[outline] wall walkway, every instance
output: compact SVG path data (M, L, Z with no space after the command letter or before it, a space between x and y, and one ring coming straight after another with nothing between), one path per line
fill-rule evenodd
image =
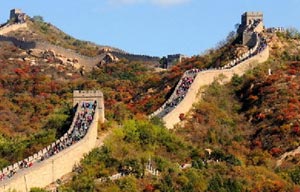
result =
M4 25L4 26L0 28L0 35L4 35L12 31L18 30L22 28L27 28L27 23L16 23L18 24L14 24Z
M97 106L89 110L94 112L94 117L85 135L78 141L68 146L49 156L49 151L56 149L62 142L67 140L74 136L75 131L74 131L78 118L82 116L84 110L87 109L82 108L82 104L87 102L91 103L91 97L87 97L87 101L85 101L78 103L77 109L71 126L67 133L58 140L37 153L25 159L26 162L30 162L30 166L26 167L19 166L25 161L21 161L5 168L0 173L1 178L0 181L0 192L6 192L13 189L21 192L28 191L33 187L44 187L60 178L64 175L72 171L74 165L79 163L82 157L89 152L95 147L97 140L97 134L98 122L104 120L103 113L103 97L102 92L100 96L98 95ZM91 94L87 91L77 92L73 94L79 96L79 94L90 96L95 95L95 91L90 91ZM73 101L77 102L79 97ZM14 173L9 177L7 176L11 173ZM98 90L97 94L100 94Z
M211 70L200 72L196 77L194 81L183 100L170 112L163 117L165 124L168 129L173 129L174 125L180 122L179 117L181 113L185 114L191 109L193 104L198 101L197 96L199 90L205 86L209 85L221 75L223 76L222 82L224 83L229 82L233 75L235 74L239 75L243 75L247 70L251 69L260 63L264 62L268 59L269 55L269 50L267 46L266 49L257 55L241 63L235 67L231 69L217 70Z
M240 76L244 74L248 70L267 60L269 56L269 49L264 39L260 35L257 31L261 28L261 23L257 24L259 25L252 26L254 40L254 47L252 48L246 53L239 58L237 58L230 62L228 64L221 68L209 70L205 70L193 69L185 72L181 79L177 85L174 91L167 101L158 109L149 116L150 118L156 116L160 118L164 121L167 128L172 129L174 125L180 122L179 116L182 114L186 114L192 107L193 103L197 102L197 96L199 91L202 87L210 84L220 76L222 76L222 82L224 83L229 82L233 75L236 74ZM188 81L193 81L187 90L180 94L177 93L183 91L181 90L183 82L188 76Z

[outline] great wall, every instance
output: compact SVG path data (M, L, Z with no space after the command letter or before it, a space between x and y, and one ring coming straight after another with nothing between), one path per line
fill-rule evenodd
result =
M103 95L101 91L74 91L73 96L73 104L76 108L76 112L72 123L69 130L59 139L35 154L21 161L15 163L5 168L0 171L0 191L4 192L9 190L28 191L33 187L44 187L49 184L54 182L59 179L64 175L72 171L73 167L80 162L81 158L95 147L97 138L97 130L99 122L104 122L105 117L104 114L104 106ZM84 110L83 105L87 104L88 102L91 109L92 103L96 103L93 109L93 118L89 125L85 134L80 140L73 141L74 134L78 137L77 133L75 130L78 118L84 114Z
M159 63L159 57L155 57L151 56L143 55L132 54L121 51L112 50L107 52L102 53L94 57L91 57L80 54L74 50L65 48L43 41L29 41L18 39L14 37L9 36L5 35L10 32L22 29L27 29L28 27L27 23L17 23L13 24L3 25L0 29L0 41L5 41L13 43L16 46L22 49L27 50L33 49L46 50L51 50L58 54L68 58L76 59L80 65L84 66L87 71L91 70L94 66L98 64L108 53L110 53L119 58L124 58L130 61L139 61L150 62L156 65L160 64Z
M156 116L162 119L168 129L172 129L177 124L181 121L179 116L182 114L186 115L192 108L194 103L197 102L200 97L201 99L201 91L203 87L209 85L219 77L220 77L223 83L230 81L234 74L241 76L248 70L252 69L259 64L265 62L269 57L269 49L264 39L259 35L264 30L262 19L262 13L250 13L254 15L258 15L258 17L244 19L246 13L242 16L242 20L245 20L245 25L242 31L243 35L243 40L247 42L244 44L249 44L253 46L248 52L230 62L222 68L202 70L194 69L185 72L175 88L173 92L166 102L158 109L149 116L150 118ZM184 93L179 96L177 96L183 82L186 77L191 77L192 82ZM250 36L252 38L247 38Z
M71 126L67 133L61 138L37 153L25 159L7 167L1 170L2 182L0 178L0 191L8 191L12 189L19 191L29 191L31 187L44 187L49 184L54 182L65 174L71 172L74 165L78 163L83 156L95 147L97 136L97 131L98 121L103 122L105 118L104 111L103 94L99 91L74 91L73 98L74 107L77 103L77 109ZM167 128L171 129L175 125L180 122L179 114L186 114L192 108L193 104L201 97L201 93L199 94L203 87L210 84L219 77L222 76L222 83L228 82L234 74L243 75L246 71L267 60L269 56L269 49L264 40L259 34L262 30L263 23L261 21L249 25L253 27L251 37L246 40L254 45L250 50L241 57L232 61L222 68L205 70L200 71L195 69L185 72L171 96L164 104L164 105L152 114L151 117L158 116L163 119ZM27 27L26 23L2 27L0 30L0 41L8 41L23 49L39 48L42 49L51 49L68 57L75 57L81 62L90 65L98 60L100 56L93 58L82 56L72 50L68 50L48 43L40 42L28 42L5 36L5 34L18 29ZM97 109L94 114L93 120L89 126L85 135L78 141L55 154L44 159L44 158L49 151L65 140L74 132L75 122L77 117L82 111L81 107L84 103L93 102L97 100ZM166 105L176 98L176 94L184 78L191 75L193 77L193 81L190 85L181 101L174 107L170 110L165 111ZM30 166L22 168L23 162L30 162Z
M3 25L0 29L0 35L4 35L12 31L15 31L20 29L27 28L27 23L16 23L14 24L9 24Z

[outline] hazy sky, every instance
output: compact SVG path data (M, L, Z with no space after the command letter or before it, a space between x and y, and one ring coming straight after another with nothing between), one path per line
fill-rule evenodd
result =
M20 0L6 1L2 0L0 8L0 23L6 22L9 16L9 10L13 8L20 8L30 16L38 15L43 16L44 20L55 25L67 33L79 39L91 41L101 45L108 45L116 47L132 53L152 55L159 56L176 53L182 53L190 56L198 54L208 49L216 46L218 42L224 39L230 31L235 30L234 25L240 22L240 17L243 12L248 11L262 11L264 14L264 19L266 27L276 26L300 28L300 0L58 0L53 0L49 1L43 0Z

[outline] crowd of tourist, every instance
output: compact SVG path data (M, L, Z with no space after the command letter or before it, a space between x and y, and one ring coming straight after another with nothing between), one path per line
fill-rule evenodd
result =
M165 102L163 106L154 113L154 115L160 118L164 117L166 115L178 105L184 98L194 80L198 73L203 71L210 70L208 69L193 69L186 71L183 76L179 83L179 86L177 86L174 92L169 99ZM253 32L257 37L257 44L250 50L241 57L233 60L224 66L216 69L229 69L262 52L267 46L267 44L266 40L262 35L255 32ZM252 31L253 31L257 25L262 21L258 20L257 19L250 27Z
M190 87L194 80L197 74L200 70L196 69L192 69L192 70L187 71L181 80L180 79L179 85L176 89L174 94L170 97L173 99L169 99L163 106L163 110L158 114L157 113L157 117L162 117L165 115L174 108L182 101Z
M251 51L248 52L243 55L240 59L236 59L232 61L223 67L221 68L224 69L229 69L237 65L254 56L261 52L266 48L267 44L266 39L259 34L258 33L258 37L259 41L257 47Z
M184 77L182 80L181 84L177 90L176 91L176 95L182 95L188 90L190 86L193 82L194 80L194 76L190 76L192 77Z
M84 102L76 109L78 110L77 115L74 119L71 127L65 135L51 145L42 150L42 152L34 155L32 159L28 158L25 159L12 166L3 169L0 173L0 181L10 178L17 173L17 171L32 167L34 163L38 163L47 159L74 144L83 138L86 134L93 120L97 103L96 101L92 102Z
M258 48L254 51L253 55L255 55L263 51L267 46L267 40L260 34L258 34L260 41Z

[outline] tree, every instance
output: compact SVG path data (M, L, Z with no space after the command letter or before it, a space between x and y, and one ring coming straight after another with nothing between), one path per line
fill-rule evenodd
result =
M239 22L238 24L237 22L234 26L235 29L238 30L240 26Z
M136 178L132 177L133 176L129 176L125 178L120 180L119 182L118 180L119 189L120 187L121 191L126 192L134 192L138 191L137 186L137 182Z
M298 167L296 168L289 173L290 176L292 180L295 184L300 184L300 168Z
M299 38L300 37L300 33L296 28L292 27L291 27L286 30L286 34L288 38Z
M31 187L30 192L47 192L47 191L41 188L35 187L33 188L32 189Z
M161 66L161 67L166 68L167 68L167 66L168 62L166 57L165 56L161 58L159 62Z
M227 43L228 43L234 40L235 39L237 34L235 33L237 32L232 31L230 32L229 32L226 38Z
M213 191L211 192L221 191L221 190L223 187L223 178L218 174L216 174L209 182L208 188L207 191Z
M42 16L38 15L37 16L33 16L32 19L36 22L44 22L44 20Z

